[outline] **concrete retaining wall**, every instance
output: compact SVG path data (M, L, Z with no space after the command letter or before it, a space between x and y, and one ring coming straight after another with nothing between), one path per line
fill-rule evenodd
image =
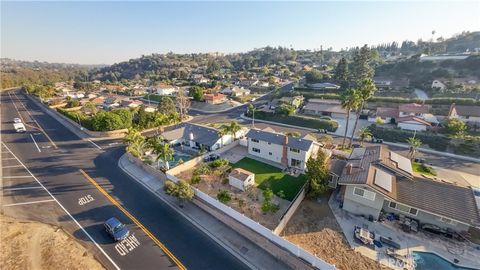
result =
M280 220L279 224L277 226L273 231L274 234L279 235L284 229L288 223L288 222L296 211L300 204L302 202L306 195L306 193L305 189L306 185L304 185L291 204Z
M151 175L152 175L163 182L166 181L167 177L165 173L156 169L150 165L146 164L139 159L130 154L131 153L126 152L125 155L126 155L128 160L138 166L142 168L146 171Z

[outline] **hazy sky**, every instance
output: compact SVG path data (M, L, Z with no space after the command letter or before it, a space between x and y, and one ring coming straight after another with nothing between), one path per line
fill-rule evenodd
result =
M192 2L7 2L1 1L1 56L15 59L88 64L109 64L138 57L144 54L172 52L180 53L203 52L241 52L268 45L293 47L297 49L313 49L321 47L339 49L347 47L376 44L407 39L415 41L419 38L430 39L432 30L436 30L435 38L440 36L447 37L465 30L471 31L480 30L480 0L468 2L416 2L412 1L396 2Z

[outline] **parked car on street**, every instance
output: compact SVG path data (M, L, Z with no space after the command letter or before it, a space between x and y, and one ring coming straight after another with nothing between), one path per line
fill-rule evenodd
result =
M21 133L26 132L26 129L23 123L19 122L21 123L15 123L13 124L15 129L17 133Z
M15 123L22 123L21 119L19 118L14 118L13 121Z
M121 223L117 218L113 217L105 221L104 225L105 229L110 236L116 241L120 241L124 239L129 236L129 232L128 228L126 228L125 224Z

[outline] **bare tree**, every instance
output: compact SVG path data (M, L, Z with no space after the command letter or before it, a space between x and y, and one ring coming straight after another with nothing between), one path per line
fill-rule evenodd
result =
M181 88L180 88L178 92L177 93L177 97L176 99L179 110L181 120L185 119L185 117L188 112L188 110L190 106L190 101L189 97L185 94L185 90Z

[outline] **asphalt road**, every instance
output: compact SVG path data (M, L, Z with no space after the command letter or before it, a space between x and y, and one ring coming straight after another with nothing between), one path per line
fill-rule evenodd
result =
M95 254L108 269L172 269L185 267L189 269L247 269L246 266L153 195L117 167L117 162L123 150L115 141L99 143L100 149L88 141L81 140L55 120L41 111L35 104L27 99L19 92L1 92L2 163L2 211L15 217L29 218L61 226ZM113 215L126 224L131 232L129 239L115 244L104 231L102 223ZM14 133L12 119L20 115L27 127L27 133ZM107 198L89 179L93 180L113 198ZM165 251L158 247L156 240L166 246ZM116 206L115 201L125 209L126 213Z

